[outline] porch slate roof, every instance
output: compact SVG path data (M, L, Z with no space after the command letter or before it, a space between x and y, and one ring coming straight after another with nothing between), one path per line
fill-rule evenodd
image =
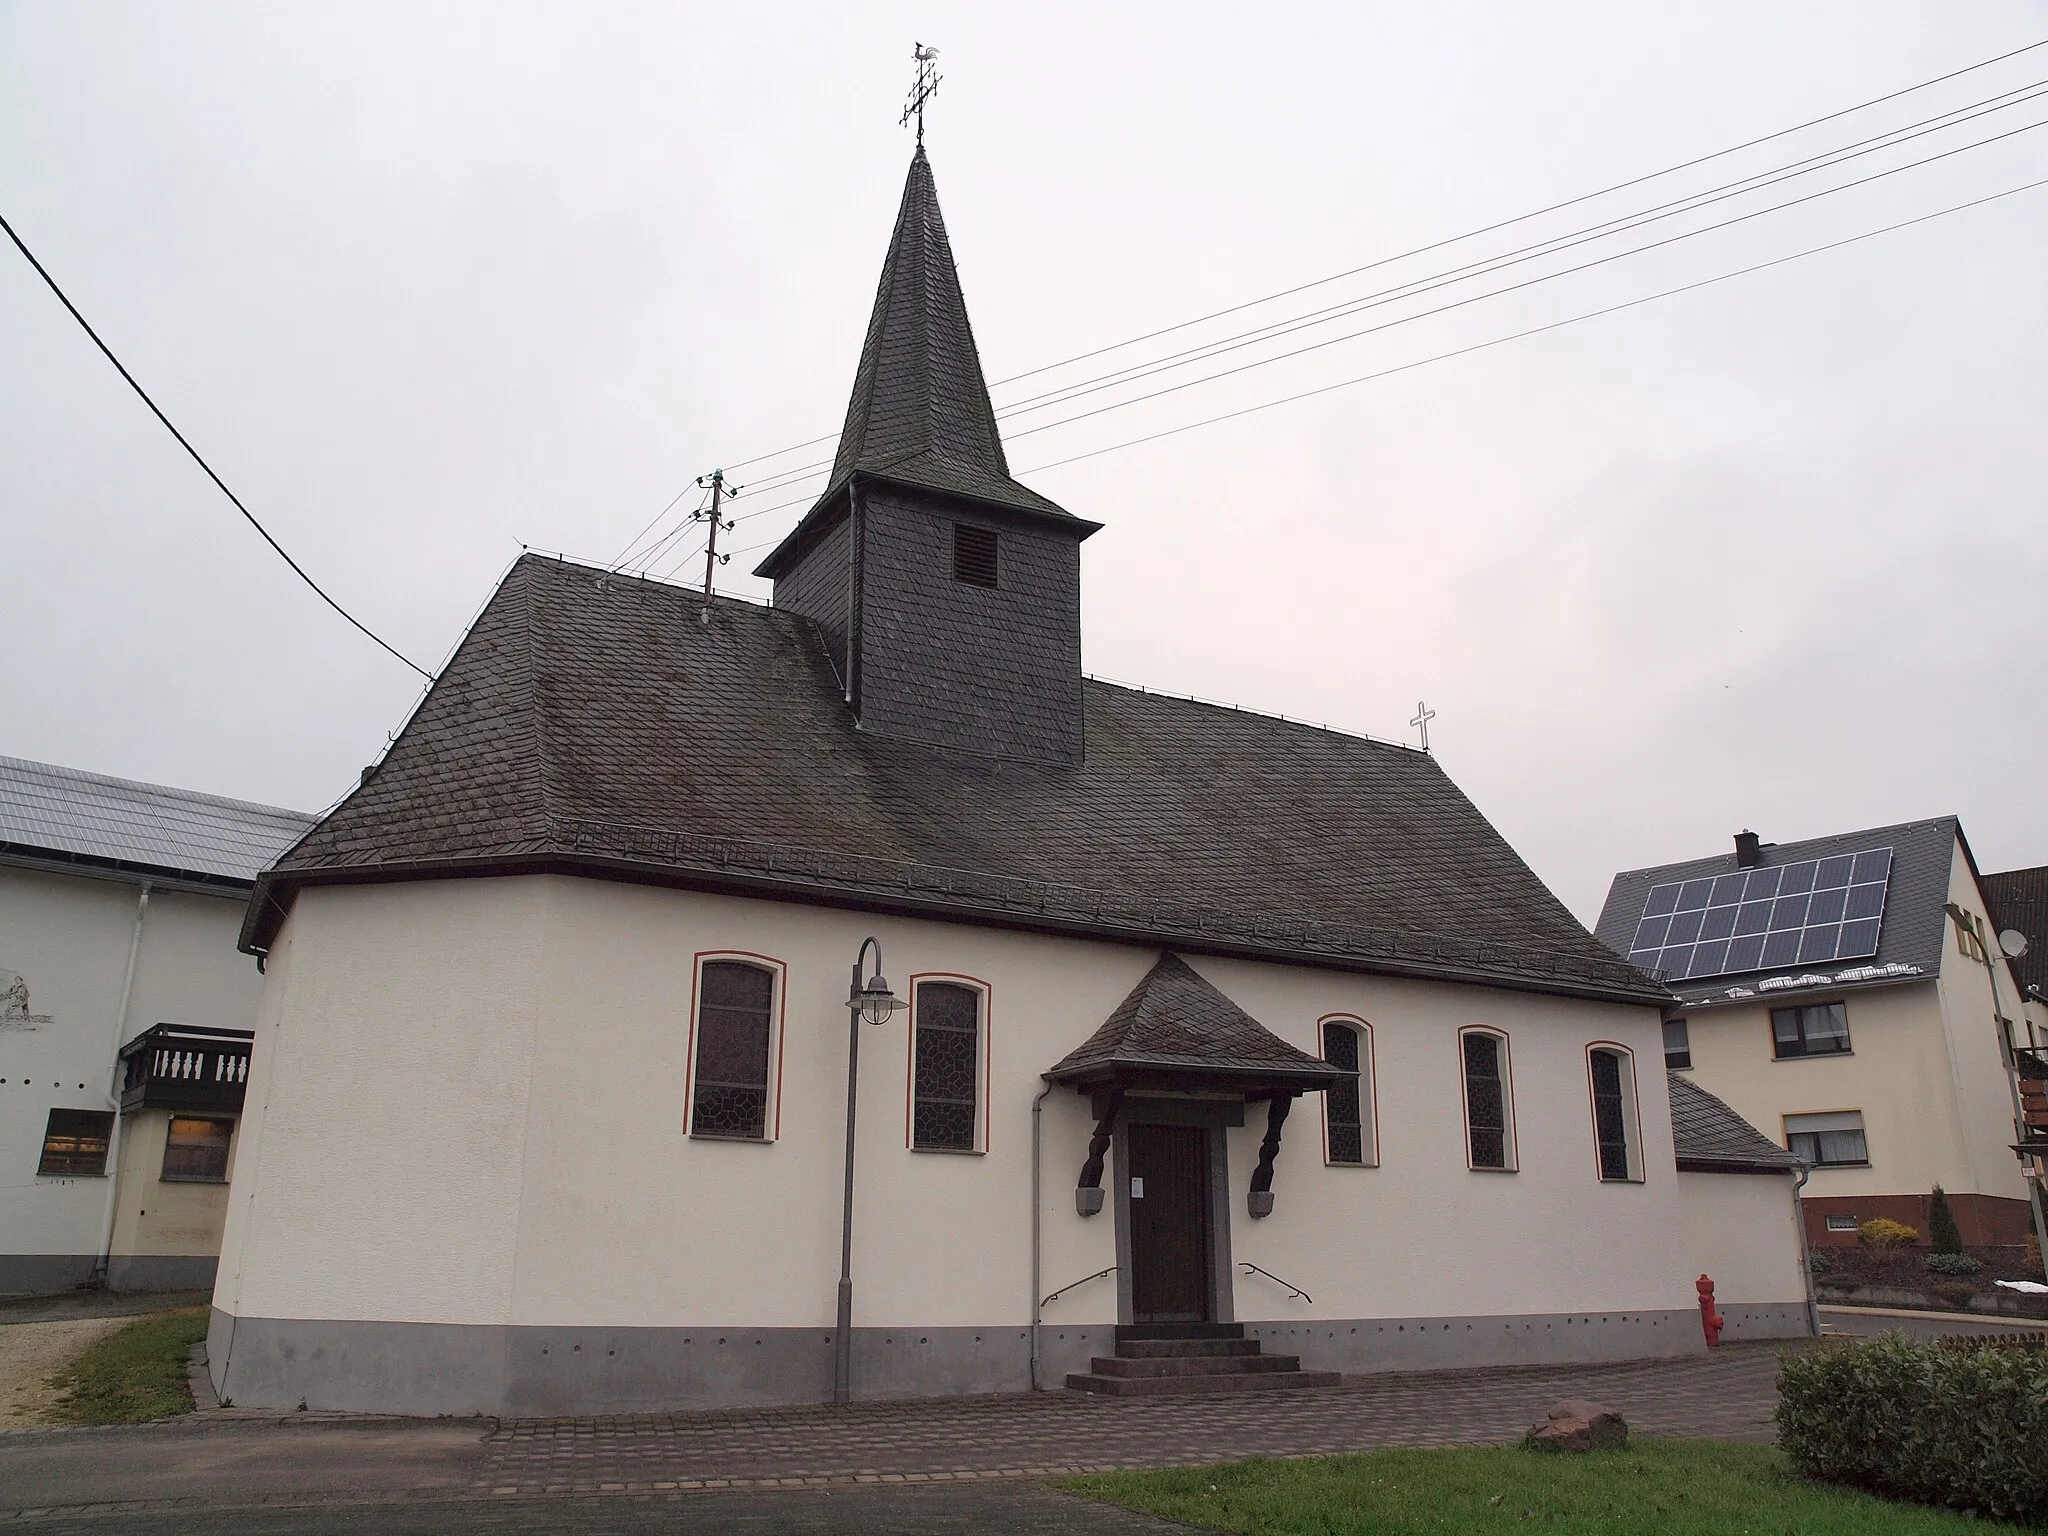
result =
M1045 1075L1054 1082L1080 1086L1117 1081L1133 1074L1192 1075L1251 1086L1319 1089L1348 1074L1280 1039L1213 986L1177 954L1166 952L1100 1028Z
M1679 1171L1777 1174L1794 1172L1801 1164L1790 1152L1768 1139L1727 1104L1682 1074L1667 1073L1675 1156Z
M858 729L818 628L803 616L539 556L519 559L376 770L259 881L244 943L267 947L299 886L552 870L975 922L1198 953L1227 954L1657 1006L1669 993L1597 943L1426 753L1262 715L1086 680L1086 760L1073 766L1020 762L892 739Z

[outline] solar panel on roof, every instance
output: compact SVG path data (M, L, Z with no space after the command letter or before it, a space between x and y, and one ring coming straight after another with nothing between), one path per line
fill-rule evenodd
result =
M1873 957L1877 952L1893 849L1886 847L1781 866L1761 867L1653 886L1648 895L1628 957L1634 965L1674 981Z

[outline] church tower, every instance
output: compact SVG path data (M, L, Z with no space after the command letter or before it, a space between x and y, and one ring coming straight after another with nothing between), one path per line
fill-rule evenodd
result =
M1010 477L924 149L912 159L828 488L795 529L756 570L774 581L774 605L803 614L822 626L860 728L881 735L1027 761L1068 764L1083 758L1079 607L1079 545L1101 526L1074 516Z

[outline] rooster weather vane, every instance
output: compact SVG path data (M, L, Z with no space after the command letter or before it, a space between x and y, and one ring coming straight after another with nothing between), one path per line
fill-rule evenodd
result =
M907 126L914 116L917 127L917 145L922 146L924 134L924 105L936 92L942 78L937 72L935 61L939 53L939 49L918 43L914 47L913 56L917 64L916 78L898 126Z

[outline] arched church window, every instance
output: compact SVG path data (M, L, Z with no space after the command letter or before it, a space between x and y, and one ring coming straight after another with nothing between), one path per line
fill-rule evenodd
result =
M1602 1181L1636 1181L1642 1177L1632 1051L1618 1045L1598 1045L1587 1048L1598 1171Z
M1322 1052L1325 1062L1358 1075L1335 1082L1324 1094L1326 1159L1329 1164L1371 1166L1377 1163L1371 1028L1361 1020L1331 1017L1321 1022Z
M768 1139L777 971L756 963L724 959L703 960L698 981L690 1129L692 1135L760 1140Z
M1469 1166L1474 1169L1512 1171L1516 1166L1512 1089L1507 1037L1496 1031L1469 1027L1460 1034Z
M913 985L911 1146L917 1150L980 1151L981 1113L980 1089L985 1055L986 993L982 987L951 980L916 980Z

